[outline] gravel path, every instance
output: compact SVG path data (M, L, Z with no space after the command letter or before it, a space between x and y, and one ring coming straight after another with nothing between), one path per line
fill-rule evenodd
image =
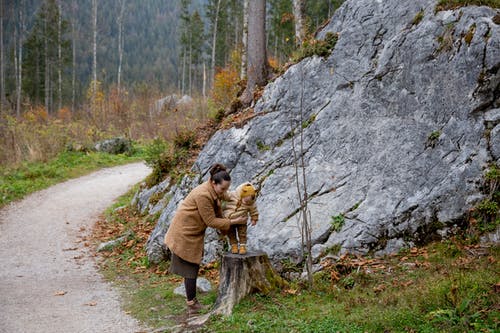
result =
M119 196L144 178L150 171L143 163L135 163L128 165L105 169L83 177L65 182L31 195L21 201L12 204L0 210L0 332L11 333L49 333L117 332L121 333L138 332L142 330L138 322L121 310L118 292L103 280L90 253L84 237L91 229L99 214Z

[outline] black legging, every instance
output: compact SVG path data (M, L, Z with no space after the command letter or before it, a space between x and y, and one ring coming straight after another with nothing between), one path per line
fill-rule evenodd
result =
M186 291L186 296L188 301L189 301L193 300L196 296L196 278L184 278L184 283Z

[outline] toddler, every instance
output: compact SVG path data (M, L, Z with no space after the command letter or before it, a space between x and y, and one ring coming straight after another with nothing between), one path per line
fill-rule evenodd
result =
M237 187L235 191L229 192L227 196L228 201L226 203L223 213L224 217L229 219L233 218L250 216L252 225L256 225L258 218L258 212L255 203L256 191L252 183L246 182ZM238 253L243 255L247 253L246 245L247 237L247 227L246 223L241 225L234 225L230 227L228 236L231 249L231 253L236 254ZM239 248L238 245L238 239L239 241Z

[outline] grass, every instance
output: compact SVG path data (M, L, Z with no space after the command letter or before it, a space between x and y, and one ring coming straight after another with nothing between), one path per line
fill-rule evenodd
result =
M424 17L425 13L423 9L421 9L415 16L412 21L411 24L412 26L416 26L417 25L421 22Z
M436 11L447 10L454 9L466 6L473 6L471 5L480 6L488 6L494 8L500 8L500 1L496 0L439 0L436 6Z
M499 290L500 246L484 247L472 245L458 238L431 244L425 247L403 250L397 254L378 259L345 255L338 261L325 262L324 270L315 274L315 288L309 292L304 283L292 280L289 288L266 296L256 294L249 296L236 306L232 315L227 317L215 316L203 327L196 329L200 332L467 332L497 332L500 328L500 295ZM100 228L101 240L115 237L129 229L134 230L135 239L105 254L101 267L103 274L123 291L126 311L148 325L156 328L175 325L184 319L184 297L173 294L173 289L181 283L181 278L167 273L168 262L157 266L149 265L143 249L147 237L154 226L155 221L139 215L129 207L121 210L109 210L106 223L101 225L118 231L114 234ZM217 263L202 268L201 275L210 280L215 290L218 282ZM210 306L216 301L216 291L199 295L201 302ZM115 205L130 200L132 194Z
M59 154L53 159L46 162L39 162L25 163L15 168L8 168L0 167L0 207L5 205L12 201L20 199L29 194L66 180L87 174L98 169L138 161L143 159L143 153L142 148L137 148L130 156L123 154L114 155L103 153L93 152L89 153L79 152L63 152Z

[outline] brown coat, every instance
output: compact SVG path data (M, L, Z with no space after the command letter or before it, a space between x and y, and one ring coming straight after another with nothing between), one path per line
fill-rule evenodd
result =
M230 226L230 221L221 217L221 212L220 201L209 180L193 189L179 206L165 236L165 243L168 248L179 257L191 263L200 264L203 254L205 230L208 227L216 228L227 232Z

